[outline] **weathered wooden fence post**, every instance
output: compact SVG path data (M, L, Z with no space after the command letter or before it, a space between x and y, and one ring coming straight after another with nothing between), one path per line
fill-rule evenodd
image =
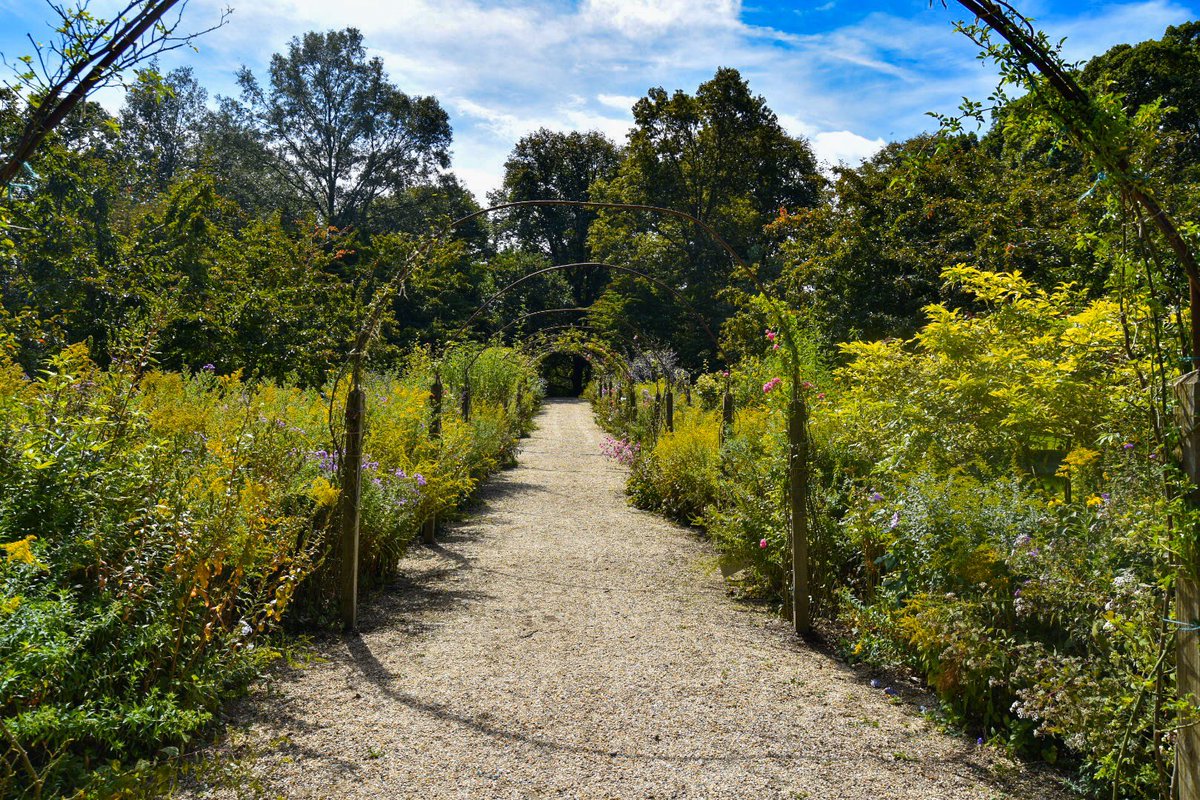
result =
M807 419L805 403L798 380L794 378L788 414L789 471L789 496L791 532L792 586L792 620L797 633L806 634L811 627L810 612L809 552L807 509L809 486Z
M656 383L656 388L652 408L652 429L654 438L657 439L662 422L662 396Z
M461 398L461 412L464 422L469 422L471 410L471 394L469 381L469 377L464 382Z
M1197 573L1200 568L1200 531L1188 530L1185 536L1190 545L1183 547L1176 583L1177 665L1177 696L1190 705L1194 715L1200 707L1200 584ZM1182 466L1195 486L1186 499L1192 507L1200 505L1200 426L1196 417L1200 408L1200 371L1193 371L1177 379L1173 386L1178 403L1176 411L1181 434ZM1179 800L1200 800L1200 719L1193 718L1181 720L1176 747L1176 779Z
M637 416L636 386L636 382L631 379L628 384L627 408L627 412L631 422L636 420Z
M339 605L343 627L348 632L356 629L358 579L360 510L363 426L365 411L365 396L356 378L347 396L345 412L345 444L340 465L341 481L339 502L341 530L340 552L341 564Z
M734 420L734 403L728 384L725 388L722 399L722 422L719 437L719 445L723 445L729 434L732 428Z
M440 371L435 368L434 381L431 387L431 418L429 431L431 440L440 440L442 427L442 407L444 388L440 378ZM427 545L435 545L436 523L436 510L423 522L422 533L422 542Z
M673 432L674 428L674 405L672 388L669 382L666 388L664 401L665 405L665 425L667 432Z

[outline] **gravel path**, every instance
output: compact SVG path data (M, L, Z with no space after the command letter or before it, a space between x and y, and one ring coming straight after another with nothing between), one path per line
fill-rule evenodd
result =
M236 709L222 753L246 764L226 788L195 790L192 797L246 796L251 785L261 784L260 796L295 798L898 798L918 800L1060 797L1050 783L975 743L940 733L907 701L892 701L847 666L797 641L784 622L726 598L708 546L686 530L628 507L623 496L624 471L599 456L600 433L584 401L551 401L538 419L539 428L523 448L519 466L496 477L485 490L479 514L444 533L438 548L415 547L403 565L404 581L367 605L361 634L318 641L319 661L285 674Z

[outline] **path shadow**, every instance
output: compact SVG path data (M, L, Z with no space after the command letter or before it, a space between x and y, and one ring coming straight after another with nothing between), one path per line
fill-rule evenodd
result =
M680 763L723 762L729 763L754 762L770 759L789 761L818 760L799 753L776 753L757 751L753 754L706 753L685 755L651 753L596 747L531 735L502 727L477 715L457 711L447 704L422 699L410 693L396 690L393 685L396 678L374 655L367 644L360 636L352 635L347 638L347 646L354 662L365 679L391 701L423 714L470 729L491 738L528 745L539 749L607 758Z

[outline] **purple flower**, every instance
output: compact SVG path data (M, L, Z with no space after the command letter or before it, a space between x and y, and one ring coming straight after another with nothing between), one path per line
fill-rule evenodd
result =
M1123 449L1127 451L1133 449L1135 445L1131 442L1127 442L1123 444Z
M979 737L978 739L977 737L977 746L981 746L985 743L983 737Z
M414 476L418 487L423 487L427 485L427 481L424 476L417 472Z
M1107 503L1111 498L1110 493L1106 492L1102 492L1099 496Z
M403 469L397 468L393 474L395 477L403 479L407 477L406 473Z
M1030 536L1026 534L1022 534L1015 539L1014 545L1018 547L1022 547L1028 545L1032 540Z
M883 495L877 491L872 491L868 499L872 502L880 502L884 500Z
M336 473L338 468L338 454L322 449L319 450L313 451L311 455L315 458L321 471L329 473Z
M888 526L888 530L891 530L897 527L900 521L900 514L899 510L895 511L890 520Z
M897 691L891 687L884 688L884 694L890 697L894 697L898 695Z
M881 687L881 682L877 679L871 679L869 683L871 687L877 689Z
M202 370L208 372L215 372L215 365L211 363L207 363L201 367Z
M379 477L375 477L371 479L373 484L377 487L382 487L382 481Z

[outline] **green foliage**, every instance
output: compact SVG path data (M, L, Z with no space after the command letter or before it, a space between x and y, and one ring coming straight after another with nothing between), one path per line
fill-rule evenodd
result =
M211 723L219 703L256 675L274 654L261 635L277 626L297 601L292 621L329 619L336 585L337 451L328 444L328 415L345 397L271 383L244 383L237 374L145 372L146 352L126 347L107 370L93 365L80 345L56 356L37 379L30 380L8 359L0 365L0 667L0 796L49 795L113 785L141 760L194 741ZM526 360L484 353L481 375L491 376L468 424L448 408L440 442L428 438L428 360L415 354L406 373L369 379L361 520L362 578L367 588L387 580L424 519L459 507L485 476L508 461L539 397L527 391L519 410L501 392L535 376Z
M615 144L598 132L554 132L543 128L520 139L505 164L505 177L501 189L490 199L494 203L540 200L592 201L591 186L612 177L619 165L619 154ZM498 221L498 231L513 240L521 250L543 254L554 264L582 263L590 260L589 230L596 217L596 211L560 206L533 206L508 210ZM596 300L609 277L605 270L573 270L565 275L571 287L572 306L587 306Z
M1014 749L1053 760L1068 756L1079 764L1084 781L1099 790L1118 779L1129 796L1154 797L1163 777L1154 765L1170 762L1170 739L1163 733L1185 711L1155 690L1171 681L1166 659L1174 638L1161 619L1167 614L1164 567L1181 542L1170 521L1183 510L1162 498L1163 454L1151 435L1160 399L1145 389L1156 359L1153 339L1129 334L1153 317L1144 301L1091 300L1071 285L1047 292L1021 276L958 266L942 276L982 311L970 314L934 304L926 308L928 321L911 340L843 344L845 363L829 376L810 355L801 368L814 446L815 493L810 510L811 592L819 612L840 617L852 658L907 663L926 677L955 719ZM701 524L721 553L725 572L748 594L786 603L790 570L786 508L786 428L787 362L772 345L758 345L729 376L705 376L694 393L707 410L685 408L672 435L654 427L648 403L630 418L619 400L597 398L600 419L642 445L628 481L634 503ZM737 417L718 451L719 401L727 385L736 399ZM800 342L811 341L799 326L791 332Z
M269 86L263 89L247 68L238 73L244 100L258 131L273 153L288 182L325 224L342 226L361 221L375 199L389 187L410 186L449 163L447 150L451 137L447 115L434 97L409 97L386 79L381 58L367 58L361 32L352 27L341 31L309 32L290 41L286 54L274 54L269 69Z
M823 184L808 142L788 136L762 97L754 95L736 69L721 69L692 95L655 88L633 106L634 124L627 151L615 177L592 188L594 198L611 202L652 204L685 211L710 225L748 260L765 259L769 242L762 229L781 207L796 209L817 205ZM715 330L732 310L723 292L735 282L731 260L708 235L685 220L604 210L590 232L591 251L603 262L632 266L681 289L682 299ZM630 274L614 275L593 314L600 325L628 338L635 334L671 343L691 368L716 355L691 311L669 293Z

